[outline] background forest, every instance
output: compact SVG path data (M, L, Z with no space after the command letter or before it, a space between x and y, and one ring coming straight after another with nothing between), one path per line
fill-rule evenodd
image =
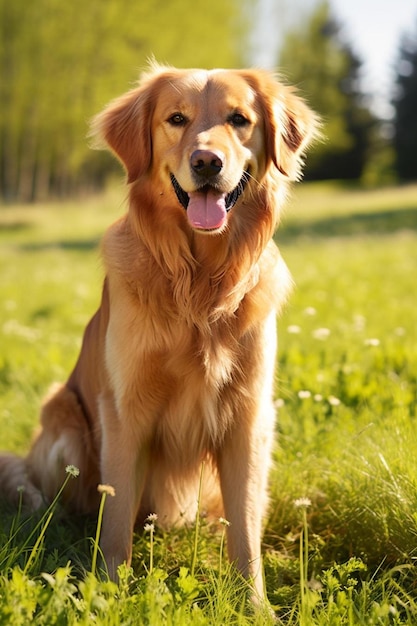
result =
M126 0L73 0L69 3L53 0L13 0L0 0L1 45L0 51L0 198L5 202L38 200L102 188L108 177L118 166L105 154L90 150L86 139L89 119L111 99L123 92L134 83L149 57L178 66L235 67L250 65L253 51L253 31L260 2L256 0L212 0L208 11L206 3L195 3L190 12L188 0L152 0L131 3ZM326 141L319 145L308 160L307 179L359 179L369 185L417 178L417 115L417 29L398 43L397 78L393 90L394 120L378 120L369 108L369 95L361 91L359 79L361 64L352 44L343 37L341 26L326 1L322 1L285 33L275 66L289 82L297 85L302 94L323 117Z

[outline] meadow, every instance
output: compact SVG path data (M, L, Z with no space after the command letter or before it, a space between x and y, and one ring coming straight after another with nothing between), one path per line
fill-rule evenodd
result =
M278 243L295 279L294 294L279 321L279 348L276 386L277 442L271 481L271 504L264 535L264 560L267 594L280 623L288 625L362 625L415 624L417 620L417 441L416 418L417 388L417 323L416 300L417 240L417 185L369 191L328 184L300 184L295 190L277 234ZM123 572L119 587L95 575L97 520L64 518L58 502L48 512L30 518L2 504L0 520L0 624L37 624L160 625L273 624L269 613L252 614L245 603L247 587L225 558L225 526L201 519L195 527L163 533L155 520L135 535L133 569ZM64 203L0 208L0 449L23 453L27 450L42 398L52 381L66 379L76 359L84 326L99 303L102 275L98 244L105 227L124 211L123 192L114 188L102 196Z

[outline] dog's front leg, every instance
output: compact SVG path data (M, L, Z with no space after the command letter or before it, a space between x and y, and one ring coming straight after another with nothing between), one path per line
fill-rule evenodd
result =
M129 565L131 561L132 549L133 530L143 491L148 467L148 449L141 436L135 428L135 422L126 418L120 418L112 407L108 405L102 409L102 420L103 428L102 437L101 474L103 482L113 487L115 492L114 497L107 498L103 518L102 534L100 544L111 580L117 580L117 569L120 564L125 562Z
M228 551L230 559L250 582L254 590L253 598L257 604L265 597L261 551L262 522L267 503L267 483L270 461L272 434L269 428L260 430L257 424L248 427L236 427L225 442L218 459L218 464L225 514L230 525L228 529Z

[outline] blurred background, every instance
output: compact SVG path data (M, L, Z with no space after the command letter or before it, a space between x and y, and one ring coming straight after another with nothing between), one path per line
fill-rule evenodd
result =
M278 71L287 82L295 84L311 106L323 116L326 141L317 146L308 159L305 179L354 181L372 187L417 179L417 0L409 0L221 0L199 3L182 0L73 0L66 2L59 0L0 0L0 199L3 203L28 202L71 196L101 190L120 168L108 154L90 150L87 138L89 119L110 100L133 86L148 58L153 56L160 62L185 67L232 67L259 66Z

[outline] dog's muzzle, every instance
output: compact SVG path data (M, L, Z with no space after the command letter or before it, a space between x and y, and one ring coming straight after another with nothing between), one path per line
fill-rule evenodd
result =
M218 230L225 222L227 218L227 214L233 207L245 189L250 177L250 173L245 170L238 184L230 193L226 194L220 192L210 185L207 184L193 192L186 193L172 173L171 180L173 188L180 203L186 211L190 223L195 229L211 231Z

